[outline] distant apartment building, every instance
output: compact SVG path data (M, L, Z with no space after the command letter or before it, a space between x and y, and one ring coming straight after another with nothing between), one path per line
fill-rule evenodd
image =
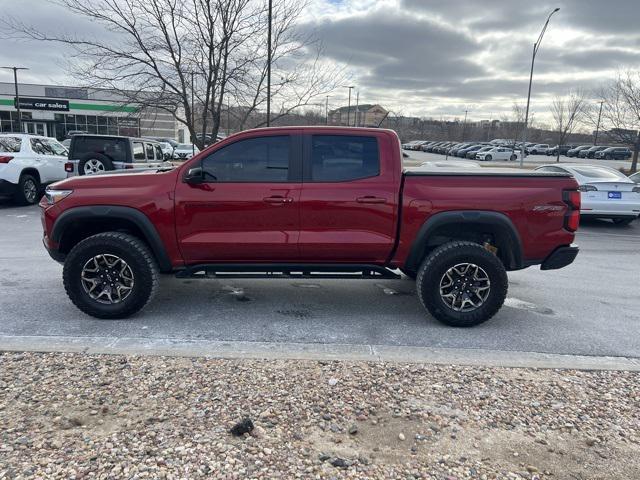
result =
M345 125L365 127L378 127L389 112L378 104L362 104L357 106L355 105L345 106L329 111L329 123L332 125Z

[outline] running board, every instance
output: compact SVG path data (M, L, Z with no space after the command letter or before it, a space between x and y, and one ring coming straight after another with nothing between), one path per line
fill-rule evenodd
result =
M402 277L385 267L365 264L202 264L187 267L176 273L176 278L305 278L328 279L398 279Z

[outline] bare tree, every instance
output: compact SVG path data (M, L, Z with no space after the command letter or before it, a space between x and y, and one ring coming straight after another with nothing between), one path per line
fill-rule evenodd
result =
M72 48L75 53L70 71L85 86L112 90L138 106L156 108L171 113L177 121L185 125L195 143L202 149L206 134L215 137L220 126L222 110L232 103L243 108L236 110L245 116L237 122L243 129L249 117L266 102L267 32L267 0L52 0L70 12L97 24L96 34L88 38L66 33L47 32L14 18L0 20L5 30L28 39L61 44ZM333 90L341 81L340 72L323 64L320 55L321 50L311 37L301 34L295 27L306 4L292 0L273 0L272 83L272 103L280 106L276 117L313 103L315 99Z
M560 162L560 147L573 132L584 117L586 112L585 105L585 93L580 90L570 91L566 96L556 96L553 101L551 107L551 113L553 120L553 129L555 133L555 138L558 146L556 154L556 162Z
M619 74L616 80L600 88L596 93L602 104L601 127L605 136L615 142L633 147L633 154L631 166L632 173L637 171L638 159L640 148L640 71L627 71ZM586 118L589 124L595 125L598 113L594 107Z

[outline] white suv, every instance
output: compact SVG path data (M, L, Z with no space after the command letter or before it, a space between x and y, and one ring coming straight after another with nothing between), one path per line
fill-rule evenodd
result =
M0 134L0 196L13 198L22 204L36 204L39 200L44 186L66 178L65 165L68 152L66 148L55 139L41 136L13 133Z

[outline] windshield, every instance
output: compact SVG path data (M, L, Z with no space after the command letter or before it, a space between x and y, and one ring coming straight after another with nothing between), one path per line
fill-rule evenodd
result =
M21 139L18 137L0 137L0 152L13 152L11 153L19 152L21 148Z

